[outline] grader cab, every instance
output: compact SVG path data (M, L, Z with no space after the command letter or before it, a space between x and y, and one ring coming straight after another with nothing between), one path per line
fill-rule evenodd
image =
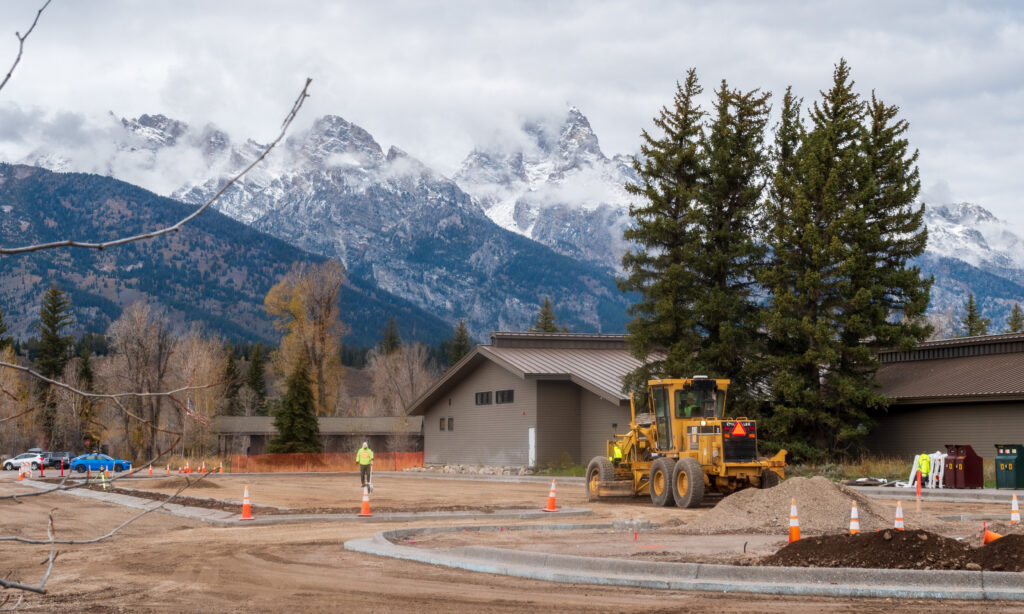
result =
M631 420L629 433L617 434L607 444L607 455L593 458L587 467L587 500L595 500L607 496L639 496L649 494L653 503L659 506L698 507L707 492L730 493L748 487L768 488L777 484L784 476L786 451L782 450L770 459L758 460L756 422L745 417L725 418L725 403L729 380L695 376L688 379L651 379L644 394L631 395Z

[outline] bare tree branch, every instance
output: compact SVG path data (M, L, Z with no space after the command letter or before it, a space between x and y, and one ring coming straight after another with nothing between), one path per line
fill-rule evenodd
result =
M20 62L23 52L25 41L35 28L43 11L45 10L52 0L47 0L38 11L30 27L23 36L17 32L14 32L19 42L19 48L18 53L11 67L2 82L0 82L0 89L1 91L11 78L15 69Z
M305 99L309 97L308 89L313 79L307 78L303 88L283 122L280 133L263 151L256 159L222 186L218 192L193 212L173 225L154 231L104 242L97 243L83 242L70 239L49 243L9 248L0 248L0 255L18 254L62 247L75 247L100 250L133 242L152 238L173 232L180 231L183 226L195 218L208 208L222 196L226 190L238 181L267 156L270 152L284 137L289 127L304 103Z
M70 490L83 487L93 483L88 480L67 485L64 484L71 476L70 469L68 473L65 477L59 484L51 488L10 495L0 495L0 500L12 499L20 503L18 499L44 495L59 491ZM123 479L135 476L140 471L156 462L177 446L181 441L182 434L179 432L170 432L177 436L174 440L170 442L166 448L159 450L157 455L148 461L141 464L130 472L117 476L112 477L107 481L111 483Z
M36 540L34 543L42 544L49 543L51 547L48 559L48 566L44 575L39 584L34 586L0 579L0 587L7 589L15 589L42 594L46 593L45 586L52 572L54 562L56 555L56 551L55 544L60 542L56 542L54 538L53 515L54 509L50 509L48 516L48 540ZM17 604L12 609L16 608ZM19 605L21 601L19 598Z
M108 533L96 538L84 540L54 540L51 532L50 540L40 540L15 536L6 536L0 537L0 542L9 541L30 544L47 544L76 545L97 543L111 537L123 528L134 522L143 516L163 507L183 491L209 476L213 472L206 472L192 482L186 476L186 484L170 495L157 505L145 510L122 523ZM52 509L51 511L51 530L52 528Z

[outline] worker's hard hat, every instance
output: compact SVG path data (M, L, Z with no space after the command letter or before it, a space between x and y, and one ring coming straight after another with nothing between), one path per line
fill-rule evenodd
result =
M368 444L365 440L362 445L363 448L368 447Z

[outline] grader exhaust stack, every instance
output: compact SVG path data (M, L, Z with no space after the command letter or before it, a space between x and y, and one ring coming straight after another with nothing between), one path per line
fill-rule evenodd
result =
M608 496L650 496L653 503L660 506L698 507L707 492L729 493L748 487L766 488L776 485L784 476L786 450L782 450L770 459L759 460L757 456L757 423L745 417L725 418L725 403L729 380L696 376L686 379L651 379L644 394L630 397L631 420L629 433L617 434L607 444L607 454L590 460L587 471L587 500Z

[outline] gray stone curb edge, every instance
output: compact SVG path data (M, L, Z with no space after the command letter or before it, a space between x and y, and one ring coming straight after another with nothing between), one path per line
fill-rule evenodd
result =
M445 550L429 550L395 543L423 533L466 531L600 529L611 528L611 524L503 526L436 527L377 532L373 537L345 542L346 550L480 572L565 583L576 583L676 590L840 597L1024 601L1024 572L942 571L831 568L760 567L691 563L661 563L533 552L477 546L458 547Z

